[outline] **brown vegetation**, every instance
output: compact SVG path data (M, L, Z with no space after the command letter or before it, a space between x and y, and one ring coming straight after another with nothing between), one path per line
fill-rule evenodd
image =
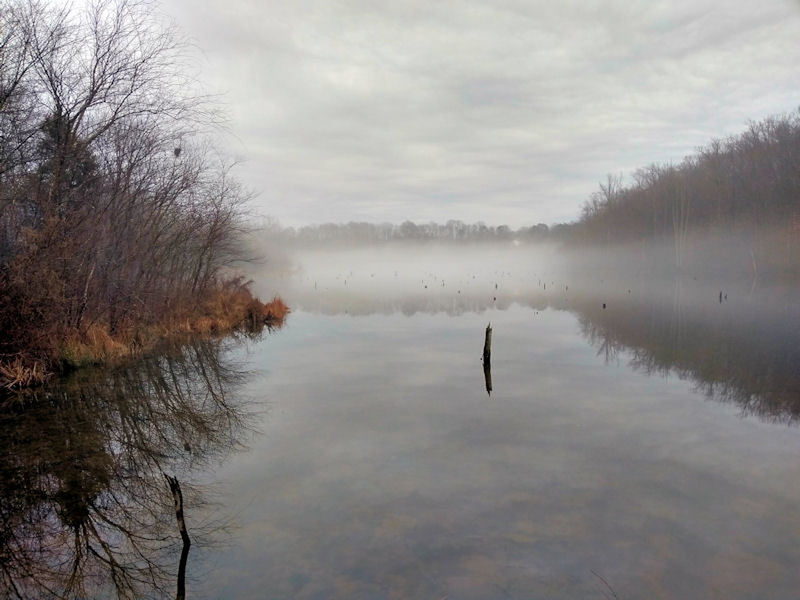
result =
M193 83L182 58L183 47L173 31L162 28L149 3L135 0L99 0L81 10L32 0L0 0L0 366L0 381L15 386L37 384L48 370L123 357L150 348L155 340L177 333L207 333L231 331L247 320L252 324L279 316L283 309L276 303L271 310L253 298L235 274L245 256L243 208L250 196L230 175L230 167L218 160L201 134L215 123L213 107L204 96L192 93Z
M138 324L111 332L107 324L97 322L82 330L78 329L52 337L51 346L36 356L22 352L10 360L0 361L0 387L18 389L42 384L55 372L63 372L86 366L102 364L110 365L123 364L133 359L158 351L165 346L193 340L197 336L223 336L235 332L258 333L263 327L274 328L281 327L290 310L279 296L266 303L253 296L247 286L234 280L216 290L200 303L183 306L170 315L166 320L148 325Z

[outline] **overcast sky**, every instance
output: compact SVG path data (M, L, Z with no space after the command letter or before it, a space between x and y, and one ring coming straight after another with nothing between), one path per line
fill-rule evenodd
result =
M749 121L800 107L800 0L697 0L592 2L588 0L373 1L369 0L165 0L164 9L196 45L200 74L209 89L222 93L230 120L229 152L245 162L237 169L240 180L259 193L255 208L287 225L357 220L380 222L465 220L517 226L573 220L606 173L625 174L653 162L678 161L711 138L740 132Z

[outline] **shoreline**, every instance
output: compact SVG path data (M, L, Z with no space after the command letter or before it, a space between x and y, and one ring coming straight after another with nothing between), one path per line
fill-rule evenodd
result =
M185 304L171 311L170 316L156 323L144 324L131 324L112 333L107 325L93 324L80 331L68 331L53 343L50 354L47 358L26 356L24 351L12 358L0 361L0 389L13 392L37 387L56 377L91 366L114 366L130 361L157 350L159 346L178 342L187 338L231 335L238 331L257 332L264 327L277 328L282 326L291 309L276 295L268 302L261 301L245 286L222 286L211 292L203 302L196 304Z

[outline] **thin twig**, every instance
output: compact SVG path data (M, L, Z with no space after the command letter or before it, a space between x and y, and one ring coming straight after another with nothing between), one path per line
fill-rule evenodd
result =
M612 595L612 597L618 600L619 598L615 591L605 578L592 569L589 571L603 582L608 589Z

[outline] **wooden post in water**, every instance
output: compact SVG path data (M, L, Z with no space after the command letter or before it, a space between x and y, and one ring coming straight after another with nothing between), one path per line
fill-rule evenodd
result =
M491 395L492 388L491 369L491 346L492 330L490 322L487 326L485 334L485 342L483 352L483 367L485 379L486 390L489 395Z

